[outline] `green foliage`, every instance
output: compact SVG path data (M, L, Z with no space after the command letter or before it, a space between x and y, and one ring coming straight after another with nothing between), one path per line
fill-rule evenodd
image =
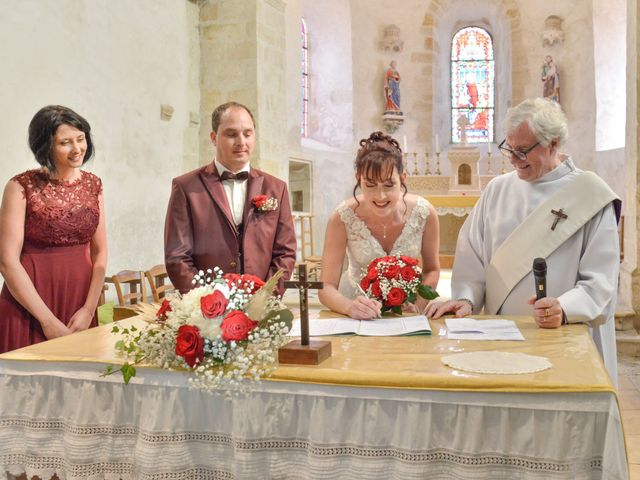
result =
M122 373L125 384L129 383L130 379L136 375L136 371L135 367L127 362L125 362L120 369Z
M421 284L418 288L418 294L422 297L429 300L432 300L438 297L439 297L439 295L437 291L431 287L427 285Z
M123 356L133 356L134 360L132 364L126 362L118 368L112 365L107 366L101 375L103 377L121 371L125 384L129 383L130 379L136 375L136 370L134 366L139 363L146 357L139 351L138 342L142 336L143 331L132 325L128 328L124 328L114 324L111 330L112 333L119 334L125 337L115 342L115 348L118 353Z

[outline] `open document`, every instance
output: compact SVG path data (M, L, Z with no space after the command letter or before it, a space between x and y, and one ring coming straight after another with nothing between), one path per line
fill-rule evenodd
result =
M524 338L514 321L505 319L486 319L480 320L468 317L462 318L447 318L445 321L448 332L448 339L461 340L519 340L523 342Z
M344 334L354 334L364 336L391 336L414 335L431 335L431 328L427 319L423 314L417 316L408 316L388 318L383 318L371 320L357 320L349 318L336 318L314 319L309 319L309 332L310 336L324 336ZM301 334L299 321L295 321L288 336L300 336Z

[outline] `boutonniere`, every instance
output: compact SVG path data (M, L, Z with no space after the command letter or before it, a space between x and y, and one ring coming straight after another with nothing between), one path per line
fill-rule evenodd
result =
M258 195L253 197L251 201L255 209L259 212L264 212L273 211L277 210L278 206L278 200L273 197L269 197L266 195Z

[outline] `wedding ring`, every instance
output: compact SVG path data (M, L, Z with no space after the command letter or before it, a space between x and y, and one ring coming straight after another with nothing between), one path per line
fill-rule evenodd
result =
M544 316L546 317L550 316L550 310L551 309L547 308L545 310Z

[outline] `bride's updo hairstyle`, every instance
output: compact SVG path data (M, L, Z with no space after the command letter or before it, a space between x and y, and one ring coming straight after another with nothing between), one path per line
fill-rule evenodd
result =
M377 182L385 182L392 176L394 167L396 168L400 177L404 171L404 166L402 152L398 143L394 138L379 131L375 131L366 139L362 139L359 143L360 147L357 153L355 163L356 176L357 182L353 190L353 196L358 204L356 196L356 192L358 188L363 180L371 180ZM404 191L403 198L407 193L407 188L401 177L401 185Z

